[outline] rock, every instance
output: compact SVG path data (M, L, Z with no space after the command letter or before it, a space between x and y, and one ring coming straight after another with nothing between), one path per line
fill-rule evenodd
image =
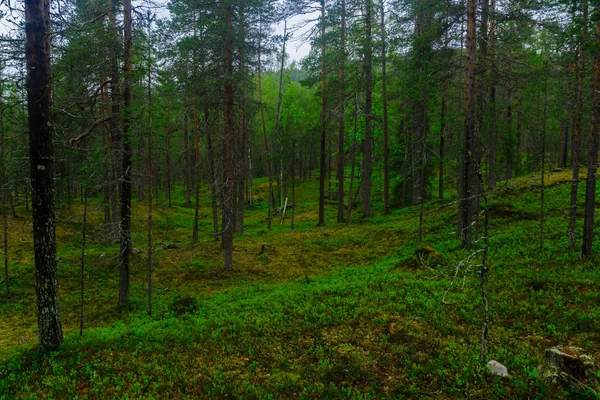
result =
M576 347L555 346L545 351L545 365L540 367L541 376L549 380L554 383L560 382L568 386L581 390L591 389L596 391L597 385L597 367L593 357L585 353L583 349Z
M499 377L508 379L510 376L506 367L502 364L494 360L492 360L487 363L487 367L491 374Z

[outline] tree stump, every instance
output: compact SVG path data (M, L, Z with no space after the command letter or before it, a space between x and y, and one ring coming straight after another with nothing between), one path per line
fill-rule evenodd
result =
M561 382L569 386L582 390L590 389L596 391L598 382L596 377L597 371L596 363L592 357L584 352L582 348L557 346L545 350L545 358L546 362L541 371L543 377L555 383Z

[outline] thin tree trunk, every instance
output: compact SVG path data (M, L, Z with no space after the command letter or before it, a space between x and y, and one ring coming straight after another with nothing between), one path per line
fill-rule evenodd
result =
M382 1L380 13L381 13L382 54L382 93L383 111L384 155L384 214L388 215L391 213L390 202L390 169L389 160L390 156L389 141L388 105L387 86L387 42L385 20L385 4L383 0Z
M280 135L280 126L281 112L282 100L283 78L285 63L286 42L287 28L287 19L284 19L284 26L282 50L280 71L279 78L278 99L276 116L275 127L275 142L279 141L279 147L280 151L279 158L279 170L280 168L279 184L280 206L283 207L283 203L284 191L282 190L283 184L283 139Z
M598 163L598 153L600 145L600 5L596 5L596 24L594 66L594 86L591 139L589 148L588 171L586 185L586 196L582 252L583 256L588 257L592 255L592 248L594 233L594 220L596 193L596 178Z
M438 195L439 199L444 199L444 187L445 165L445 147L446 125L446 87L447 85L445 81L442 86L441 116L440 127L439 154L439 170Z
M120 167L122 155L121 140L122 142L122 133L120 129L121 95L119 76L119 57L115 49L115 53L111 55L110 65L111 109L111 118L109 122L109 126L111 139L111 145L113 149L111 156L111 180L110 185L111 201L111 215L112 219L111 230L111 241L115 240L119 234L119 206L118 201L119 187ZM115 11L116 5L110 0L108 0L109 13L108 14L109 24L115 43L119 42L121 38L117 24Z
M372 0L366 0L365 25L366 32L364 56L365 86L365 136L363 144L363 157L362 184L361 189L362 193L363 217L371 217L371 186L372 164L372 70Z
M83 216L82 239L81 261L80 280L80 322L79 326L80 332L80 337L83 336L84 322L84 304L85 300L84 296L85 292L85 262L86 240L87 218L87 190L84 189L84 205Z
M348 201L346 219L346 224L350 223L351 212L353 207L353 185L355 176L356 158L357 133L358 129L357 123L358 119L358 111L359 110L355 109L354 114L354 126L353 141L351 149L351 173L348 192ZM358 107L358 101L356 101L355 107Z
M124 108L123 113L122 160L121 199L120 240L120 273L119 304L122 305L127 302L130 296L130 274L131 238L131 198L132 176L132 155L130 126L131 122L132 92L133 51L132 22L132 7L131 0L124 0L124 91L123 102Z
M3 231L3 256L5 280L5 289L7 297L10 294L9 285L8 253L8 233L7 210L7 206L6 202L7 198L8 181L6 165L6 156L5 131L3 117L3 112L0 112L0 169L1 179L2 209ZM3 88L0 88L0 96L1 96Z
M585 77L585 71L586 67L585 62L586 54L585 47L587 43L588 0L583 0L583 20L582 37L580 45L580 53L577 82L576 109L572 141L571 165L572 169L571 196L570 212L569 235L569 249L575 252L575 236L576 222L577 200L579 181L579 167L580 155L582 122L583 112L583 93Z
M569 247L571 251L575 251L575 237L576 219L577 197L579 182L579 166L581 147L581 137L583 110L583 93L585 77L585 62L586 54L585 47L587 40L588 0L584 0L583 7L583 17L582 38L580 44L580 52L577 77L576 102L576 106L572 136L572 146L571 159L572 173L571 196L570 221L569 228Z
M185 205L191 205L191 191L192 179L190 155L189 142L189 119L187 107L184 111L184 123L183 142L184 150L183 148L184 156L184 199Z
M543 250L544 236L544 229L545 207L545 172L546 164L545 166L546 152L546 134L547 112L547 87L545 87L544 98L544 106L541 137L542 150L541 153L541 180L540 203L540 241L539 246L541 251Z
M200 140L199 117L196 103L196 99L194 99L194 147L194 169L195 199L193 230L193 236L192 241L197 243L198 237L199 212L200 202L200 188L201 184L200 161L200 145L199 147Z
M325 226L325 210L324 206L325 202L325 189L326 167L326 62L325 58L326 52L326 46L325 35L326 31L325 10L325 0L321 0L321 18L320 22L321 26L321 114L320 151L320 164L319 187L319 213L318 226Z
M340 223L344 222L344 180L345 158L344 140L345 136L345 73L346 51L346 0L341 0L340 45L340 68L339 72L340 82L339 94L340 108L340 113L338 137L337 166L337 199L338 203L337 222Z
M258 74L257 78L258 82L258 89L259 103L261 118L261 122L263 134L263 138L265 153L269 186L268 201L268 209L267 226L270 231L271 227L272 214L273 202L273 189L272 166L271 157L269 151L265 119L264 107L262 93L262 74L261 76L262 68L262 19L259 25L259 33L258 56Z
M152 246L153 242L152 235L153 211L153 180L152 157L152 134L153 130L152 119L152 66L151 62L152 58L151 46L149 44L148 49L148 86L147 90L148 106L147 124L148 126L147 151L147 197L148 203L147 228L147 253L148 257L147 264L147 312L150 317L152 314L152 280L153 258L153 251ZM148 32L148 39L150 42L151 32L151 21L149 21Z
M237 159L238 170L237 195L237 207L236 232L240 234L244 234L244 220L246 192L245 194L247 170L247 160L246 155L247 151L246 112L246 69L245 65L246 61L245 46L244 42L246 35L245 9L243 3L240 4L240 24L242 28L242 37L243 39L239 53L240 71L242 77L242 81L240 85L240 124L239 145Z
M467 92L467 105L464 140L463 156L460 182L459 209L459 233L463 248L468 248L471 246L472 222L474 202L472 197L474 193L473 171L476 167L474 158L475 144L475 95L475 68L476 46L475 36L476 20L476 0L468 0L467 15L467 53L466 70Z
M490 15L491 13L489 40L490 54L490 84L489 107L489 138L488 175L489 187L493 189L496 185L496 151L497 147L496 128L496 76L495 53L495 31L496 27L495 12L495 0L490 0Z
M25 0L25 11L27 82L28 121L29 133L29 151L32 195L32 213L34 248L37 304L38 329L40 345L43 351L56 350L63 341L63 336L59 308L55 233L54 194L54 158L53 154L51 101L52 97L50 27L50 5L48 0Z
M291 175L291 183L292 197L291 201L292 206L291 215L291 231L293 232L295 228L295 213L296 203L295 192L296 172L295 167L296 161L295 163L296 155L296 142L293 138L292 145L292 152Z
M233 83L233 27L232 22L233 14L232 3L228 1L225 8L226 16L225 49L225 77L224 100L224 174L222 238L222 243L224 254L224 269L233 269L233 264L232 255L233 249L234 189L233 148L233 108L234 104Z

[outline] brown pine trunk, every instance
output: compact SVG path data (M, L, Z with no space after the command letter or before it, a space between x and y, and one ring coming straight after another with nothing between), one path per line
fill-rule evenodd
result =
M56 350L63 341L62 329L59 310L55 231L53 164L54 157L53 152L51 103L52 93L50 60L51 56L50 35L50 5L48 0L25 0L25 11L27 80L27 87L30 171L31 175L33 231L39 340L42 351Z
M223 202L222 243L224 254L224 269L233 269L232 251L233 253L234 188L233 147L233 127L234 123L233 108L234 104L233 83L233 25L232 21L233 15L232 3L228 1L225 7L226 17L225 48L225 70L224 103L224 179Z
M575 236L576 222L577 200L579 181L579 167L580 155L582 122L583 112L583 93L585 77L585 63L586 53L585 48L587 40L588 0L584 0L583 5L583 20L582 37L580 45L580 52L577 83L576 107L572 143L571 163L572 169L571 194L569 233L569 249L575 252Z
M130 260L132 243L131 242L131 218L132 172L132 155L130 127L131 123L133 51L132 32L132 7L131 0L124 0L124 90L123 103L124 107L123 114L122 157L121 200L120 241L120 271L119 304L122 305L130 298Z
M467 248L471 247L472 233L471 226L472 222L474 202L472 198L475 192L474 187L476 183L473 177L476 166L474 158L475 144L475 71L476 45L475 35L476 23L476 0L468 0L467 9L467 35L466 82L467 86L466 95L466 102L467 104L461 174L460 178L459 205L459 235L461 239L462 247Z
M365 40L364 59L365 83L365 136L363 144L363 158L364 156L362 175L362 184L361 188L363 207L363 217L371 217L371 186L372 164L372 70L372 0L367 0L365 14L365 32L366 36Z
M596 24L594 66L594 86L591 139L589 148L588 171L586 185L586 197L584 223L582 252L583 256L588 257L592 255L592 248L594 232L594 220L596 193L596 178L598 163L598 153L600 145L600 4L596 8Z

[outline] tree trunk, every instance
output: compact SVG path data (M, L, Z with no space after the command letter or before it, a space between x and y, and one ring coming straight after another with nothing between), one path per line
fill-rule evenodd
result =
M6 165L5 127L4 126L3 121L4 109L0 114L0 177L2 201L3 240L3 256L5 280L5 289L7 297L10 294L9 285L8 253L8 233L7 210L7 206L6 202L7 198L8 180ZM0 88L0 97L2 93L3 88Z
M262 19L259 25L259 33L258 56L258 74L257 78L258 82L258 89L259 103L261 118L261 122L263 134L263 138L265 153L267 172L269 185L268 200L268 209L267 226L270 231L271 227L272 214L273 202L273 189L272 166L271 157L269 151L265 119L264 106L262 99L262 78L261 74L262 70L262 49L261 45L262 31Z
M283 78L285 63L285 59L287 27L287 19L284 19L284 28L282 49L280 73L279 78L278 99L276 116L275 127L275 141L279 143L279 148L280 152L279 157L279 167L280 171L279 178L279 186L278 184L280 199L280 207L283 207L283 199L284 195L283 186L283 137L280 136L280 125L282 100Z
M385 2L382 0L380 14L381 12L381 19L382 53L381 57L382 73L382 93L383 111L384 157L384 214L388 215L391 213L390 202L390 169L389 160L390 156L389 141L388 105L387 86L387 52L385 16Z
M372 164L372 70L372 0L367 0L365 14L365 32L366 36L365 40L364 59L365 83L365 136L363 144L363 153L364 157L362 175L362 187L361 185L363 208L363 217L371 217L371 186Z
M234 104L233 83L233 22L232 24L233 12L231 1L225 1L226 20L225 43L225 75L224 98L224 172L223 209L222 236L222 243L224 254L224 269L233 269L233 262L232 258L233 246L234 198L234 183L233 152L233 126L234 122L233 109Z
M467 13L467 38L466 77L467 87L466 96L467 104L462 165L460 181L459 202L459 234L463 248L469 248L471 245L472 222L474 203L473 199L475 180L473 179L474 171L476 167L474 158L475 144L475 73L476 42L475 39L476 17L476 0L468 0Z
M121 199L120 242L120 271L119 304L122 305L130 298L130 274L131 238L131 215L132 169L132 153L130 133L132 98L132 80L133 58L132 23L132 7L131 0L124 0L124 90L123 103L124 107L123 114L122 158Z
M326 54L326 46L325 35L326 31L325 10L325 0L321 0L321 21L320 19L321 28L321 109L320 156L319 194L319 215L318 226L325 226L325 211L324 207L325 201L325 189L326 167L326 62L325 58Z
M592 255L592 248L594 232L594 218L596 194L596 178L598 163L598 154L600 143L600 5L596 5L596 24L594 66L594 80L592 122L591 140L589 147L588 170L586 185L586 197L584 223L582 252L583 256L588 257Z
M583 0L583 21L582 36L580 46L580 52L577 82L576 108L572 142L571 164L572 168L571 197L570 212L569 235L569 249L575 252L575 235L576 223L577 197L579 182L579 169L583 107L583 93L585 78L585 63L586 53L585 48L587 40L588 2L588 0Z
M153 129L152 122L152 83L151 46L148 46L148 86L147 90L148 106L147 124L148 126L147 151L147 198L148 202L147 229L147 254L148 258L147 263L147 312L150 317L152 314L152 280L153 258L153 251L152 246L153 242L152 235L153 211L153 180L152 157L152 133ZM151 34L151 21L148 21L148 40L150 40Z
M54 156L53 152L51 102L52 96L51 73L50 16L50 4L48 0L25 0L25 10L27 85L30 171L31 175L33 231L39 339L41 349L45 351L57 349L63 341L62 329L59 310L55 231L53 165Z
M339 72L340 82L339 94L340 108L340 113L338 137L337 166L337 199L338 203L337 222L340 223L344 222L344 179L345 157L344 143L345 131L345 73L346 51L346 0L341 0L340 45L340 68Z
M109 122L109 126L111 139L111 145L113 150L111 155L112 165L110 170L111 176L110 189L111 215L112 219L111 224L111 241L115 241L119 234L119 210L118 200L119 188L120 166L122 155L121 141L122 139L122 133L120 129L121 95L119 76L119 56L116 48L111 57L110 64L111 110L111 118ZM116 5L110 0L108 4L109 11L108 16L110 29L115 43L120 41L120 35L115 12Z
M495 30L496 26L495 13L495 0L490 0L490 12L491 14L489 40L490 54L490 84L489 107L489 144L488 167L488 181L489 187L493 189L496 185L496 151L497 147L496 128L496 76L495 53Z

